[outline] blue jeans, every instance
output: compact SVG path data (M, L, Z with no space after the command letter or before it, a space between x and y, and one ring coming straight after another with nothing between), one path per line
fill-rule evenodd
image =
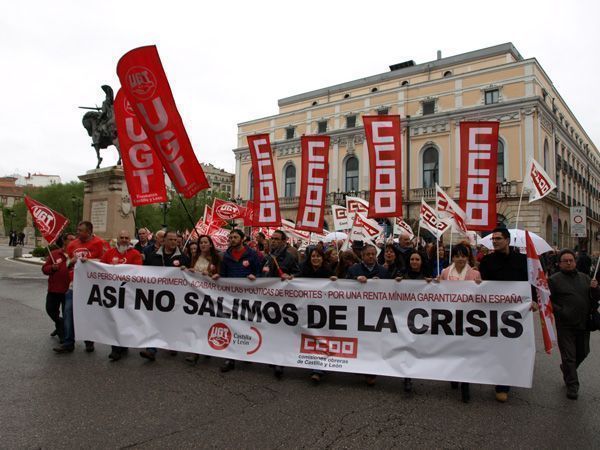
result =
M63 347L74 347L75 341L74 329L73 308L73 292L70 288L65 294L65 300L63 313L64 325L64 340Z

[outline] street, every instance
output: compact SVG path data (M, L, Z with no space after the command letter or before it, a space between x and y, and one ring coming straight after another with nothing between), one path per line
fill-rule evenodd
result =
M230 448L385 448L393 447L446 448L596 448L600 446L598 427L600 420L600 332L593 333L590 355L579 370L581 386L579 401L566 399L560 372L558 348L549 356L544 353L536 315L537 354L533 389L512 389L507 404L496 403L492 386L477 385L471 386L471 403L462 404L459 391L451 390L448 382L414 380L414 393L404 394L401 379L378 377L375 387L368 387L361 376L349 374L329 374L318 387L311 384L308 370L287 369L282 380L274 379L271 369L263 365L238 363L234 371L223 374L218 370L222 360L201 358L196 366L187 365L182 354L173 356L161 351L153 364L142 359L135 348L121 361L109 362L109 346L98 344L94 353L85 353L83 343L78 342L74 353L57 356L52 350L59 342L49 334L55 328L45 312L46 277L41 273L40 266L7 260L13 249L3 245L0 249L0 382L0 448L184 448L207 447Z

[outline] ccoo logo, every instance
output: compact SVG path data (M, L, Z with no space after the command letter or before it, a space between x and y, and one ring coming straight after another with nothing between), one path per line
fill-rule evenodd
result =
M32 208L33 214L32 214L40 230L43 234L47 234L51 233L54 229L56 224L56 219L53 213L50 209L43 206L35 205Z
M138 100L146 100L152 97L156 90L157 84L155 76L148 68L141 66L134 66L127 72L126 77L127 82L132 93Z
M216 350L223 350L227 348L231 342L232 336L231 330L226 324L222 323L217 323L212 325L208 332L208 342L211 347Z

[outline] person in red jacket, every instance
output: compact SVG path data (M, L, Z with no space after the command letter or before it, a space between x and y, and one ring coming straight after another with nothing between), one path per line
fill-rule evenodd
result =
M60 248L53 250L46 260L42 268L42 272L48 276L48 289L46 297L46 311L48 315L53 321L55 325L55 331L50 335L57 336L62 344L64 338L63 319L60 315L61 307L64 315L65 294L69 288L70 280L67 265L67 258L66 247L75 239L75 235L71 233L66 233L58 239L56 243Z
M105 241L93 234L93 226L91 222L87 221L83 221L78 224L77 231L77 238L70 243L67 248L67 254L69 258L69 264L68 264L70 279L72 282L74 266L77 260L82 260L93 259L98 260L102 257L105 247ZM74 350L75 338L73 318L73 292L70 288L65 295L65 303L63 316L64 320L64 341L62 345L53 349L55 352L60 354L72 352ZM94 343L91 341L85 341L85 346L86 352L94 352Z
M143 265L142 254L132 246L129 232L126 230L121 230L118 236L117 242L117 246L106 251L102 257L101 262L114 265L122 264ZM108 357L112 361L117 361L121 359L122 355L128 351L127 347L111 346L111 352Z

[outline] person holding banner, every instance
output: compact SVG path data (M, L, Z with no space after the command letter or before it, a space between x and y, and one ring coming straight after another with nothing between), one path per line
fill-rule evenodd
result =
M578 397L579 383L577 369L590 352L590 332L588 328L588 321L593 310L597 310L599 297L598 281L595 279L591 280L588 274L577 271L575 254L572 250L564 249L559 254L559 263L560 271L551 276L548 281L554 315L556 321L557 339L562 362L560 367L567 390L566 397L575 401Z
M280 277L282 281L292 278L293 274L298 273L299 269L297 259L289 250L288 239L286 233L282 230L276 230L271 235L269 247L271 252L265 256L262 272L262 277ZM279 379L283 376L283 366L273 366L275 377ZM323 254L321 249L321 256Z
M55 329L52 335L57 335L61 344L64 340L64 321L59 314L62 308L64 318L65 302L65 295L69 288L70 280L67 265L68 256L66 251L69 244L75 239L75 235L71 233L66 233L55 242L60 248L52 251L42 267L42 272L48 276L48 288L46 298L46 312L55 324Z
M481 283L481 277L479 272L468 264L470 253L469 248L464 244L457 244L452 249L452 264L448 267L443 269L439 277L439 280L444 281L457 281L472 280L478 283ZM470 400L470 383L460 382L461 398L464 403L468 403ZM459 382L451 382L452 389L457 389L459 386Z
M144 262L153 254L157 252L162 246L164 241L165 231L163 230L158 230L154 235L155 240L151 242L144 248L142 253Z
M138 241L135 245L134 248L139 252L142 254L144 253L144 249L148 246L155 243L154 242L154 241L149 240L149 237L150 233L148 229L143 227L138 229Z
M221 277L228 278L246 278L253 282L260 272L260 261L256 252L247 246L243 244L245 236L244 232L238 229L233 229L229 235L229 247L223 256L219 272L212 275L212 279L217 280ZM235 361L227 358L219 370L224 373L235 369Z
M409 261L407 270L404 277L408 279L415 280L424 280L428 282L433 281L429 274L423 253L413 249L412 253L410 254L408 259Z
M77 227L77 238L70 243L67 248L67 253L70 261L68 265L70 272L70 278L72 281L74 267L77 261L84 262L89 259L98 260L103 256L106 242L93 234L93 224L88 221L81 221ZM75 334L73 316L73 292L71 287L65 294L64 321L64 332L65 336L63 344L59 347L53 349L53 351L59 354L69 353L74 350L75 338ZM85 350L89 353L94 351L94 342L90 341L85 341Z
M526 255L520 253L510 247L510 234L507 228L499 227L492 230L492 243L494 250L483 258L480 263L479 269L482 280L505 281L528 281L527 259ZM497 401L503 403L508 400L509 386L499 385L495 387L495 396Z
M101 258L101 262L114 265L122 264L143 265L142 254L132 246L129 232L126 230L121 230L119 233L117 246L108 250ZM117 361L121 359L122 355L126 353L128 349L127 347L115 346L111 346L111 352L108 357L112 361Z
M345 279L347 276L348 270L354 265L360 262L360 259L356 255L354 251L350 250L341 251L339 255L339 260L336 268L335 273L338 279Z
M189 259L178 249L178 235L176 231L172 230L167 230L164 235L164 244L155 252L148 254L143 264L149 266L168 267L178 267L183 269L189 266ZM145 348L147 349L139 352L140 356L153 362L156 358L157 350L156 348ZM172 350L171 354L175 355L177 353ZM157 243L158 241L158 232L157 234Z
M302 263L299 272L295 275L299 278L329 278L333 281L337 280L337 277L333 275L332 269L326 264L325 255L322 248L317 246L312 251L308 260ZM318 384L325 372L321 370L311 370L311 379L314 384Z
M395 244L390 242L385 245L383 253L383 265L387 270L391 278L395 278L402 277L405 272L406 272L406 268L404 264L404 260L400 254Z

